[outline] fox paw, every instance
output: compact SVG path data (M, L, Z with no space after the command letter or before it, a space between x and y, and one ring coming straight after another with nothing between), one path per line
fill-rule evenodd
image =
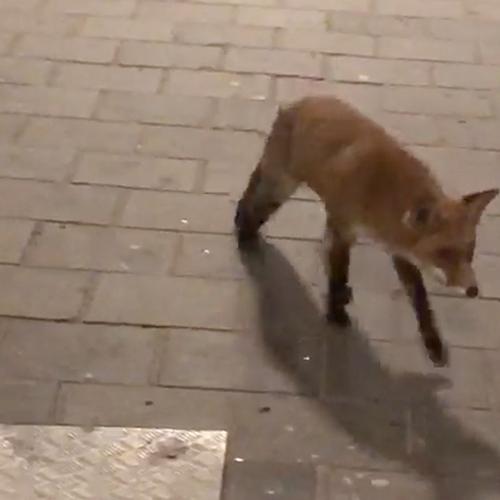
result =
M342 328L348 328L351 324L351 319L347 312L344 308L331 308L326 315L328 323L338 326Z
M444 367L448 365L449 361L449 357L448 350L445 344L439 339L433 339L425 342L425 345L429 358L433 363L437 367Z
M259 234L258 231L252 223L248 215L243 208L241 199L237 207L234 219L234 224L239 247L245 246L249 243L254 242L258 239Z
M334 282L331 282L329 288L329 292L328 299L333 308L341 306L346 306L352 301L353 297L352 289L349 285L341 284L340 285Z

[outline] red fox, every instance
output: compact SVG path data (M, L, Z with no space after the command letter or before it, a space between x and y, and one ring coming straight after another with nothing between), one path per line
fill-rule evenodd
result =
M351 325L346 307L352 299L348 273L351 247L362 231L381 243L392 257L393 265L414 309L423 343L432 362L437 366L445 366L448 362L447 350L441 339L428 299L420 268L442 271L448 286L460 287L469 298L478 297L479 290L472 264L476 241L476 229L485 208L500 193L497 188L466 195L459 199L448 197L426 165L406 150L379 125L348 104L334 97L322 96L304 98L279 110L266 141L262 155L237 206L234 223L240 248L258 237L258 230L304 182L324 203L327 216L326 224L328 276L327 321L342 327Z

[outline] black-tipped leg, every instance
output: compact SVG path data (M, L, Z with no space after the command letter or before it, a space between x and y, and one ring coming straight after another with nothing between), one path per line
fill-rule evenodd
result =
M394 256L393 263L400 280L404 287L411 302L417 318L420 333L429 358L435 366L440 367L446 366L449 361L448 351L441 339L429 302L426 289L420 272L417 267L405 259Z
M245 209L244 200L242 199L238 202L234 220L235 230L239 248L247 247L258 240L259 234L259 224L255 223L250 215Z
M351 320L349 315L346 310L346 306L352 301L352 289L346 284L330 280L329 285L327 308L327 321L332 324L345 328L351 326Z
M328 227L326 236L329 240L329 247L327 250L327 258L329 274L327 305L327 319L329 323L345 328L351 326L351 320L346 310L346 306L352 301L352 290L348 283L349 278L350 252L350 244L343 240L338 232Z

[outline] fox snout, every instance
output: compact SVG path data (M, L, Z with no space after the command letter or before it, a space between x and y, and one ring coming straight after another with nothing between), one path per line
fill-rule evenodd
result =
M454 270L447 274L447 282L448 286L452 286L461 288L465 291L465 295L469 298L476 298L479 294L479 290L478 283L476 278L475 273L471 265L468 262L466 265L462 265L458 270L458 272Z
M451 288L457 288L464 291L465 295L469 298L476 298L479 294L479 288L474 271L470 265L466 265L459 269L444 269L440 267L431 267L430 269L426 265L426 271L430 271L430 275L440 284Z

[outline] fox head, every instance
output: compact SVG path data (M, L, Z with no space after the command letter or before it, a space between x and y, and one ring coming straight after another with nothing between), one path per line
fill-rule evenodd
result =
M459 199L445 198L438 203L423 204L411 213L407 214L405 222L412 227L417 235L416 241L409 252L411 258L417 261L424 271L428 269L435 271L443 278L446 286L457 287L464 290L467 296L473 298L478 296L479 292L478 284L472 264L476 243L476 230L486 206L499 194L500 189L491 189L466 195Z

